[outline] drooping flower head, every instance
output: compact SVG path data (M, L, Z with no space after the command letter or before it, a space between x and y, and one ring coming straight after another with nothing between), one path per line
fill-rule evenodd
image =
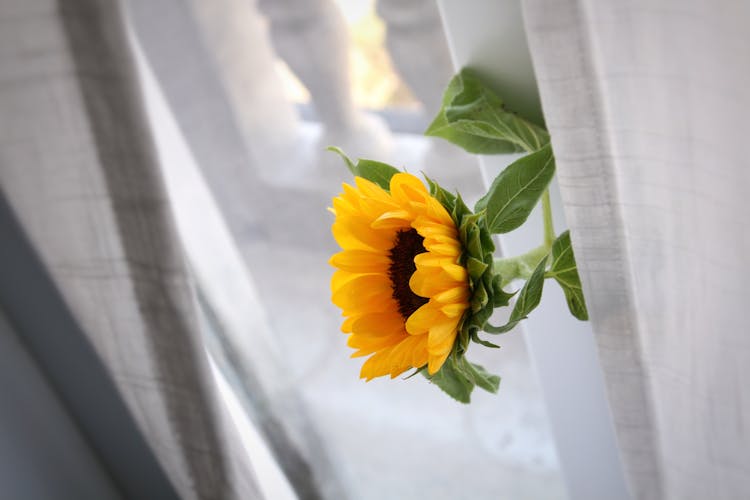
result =
M331 231L342 250L330 259L330 264L337 268L331 282L333 302L342 309L345 319L341 330L349 335L348 345L356 349L354 356L369 356L361 368L361 377L368 380L385 375L395 377L409 369L426 367L430 376L438 372L452 351L465 314L470 307L471 291L469 275L462 262L464 250L455 221L443 205L430 194L419 179L407 173L397 173L390 178L389 191L362 177L355 177L355 186L343 185L344 192L334 199L332 210L336 217Z
M354 185L343 184L344 192L333 200L333 234L343 249L329 260L337 269L331 281L334 303L341 307L345 319L341 329L349 335L348 344L357 350L353 356L369 356L362 366L361 377L368 380L388 374L393 378L412 367L457 401L468 403L474 387L497 393L500 379L465 358L471 341L487 347L499 347L478 335L499 335L511 330L539 305L545 280L555 280L562 288L573 317L586 321L588 315L568 231L555 237L548 188L556 168L548 131L504 108L505 104L474 72L464 69L452 79L443 97L442 106L425 134L446 139L471 153L492 154L527 151L525 155L502 170L470 211L458 193L452 194L425 176L429 189L414 177L380 161L361 159L354 162L337 147L327 148L339 154L355 179ZM540 246L520 255L494 259L493 234L506 234L522 225L541 201L544 226L544 241ZM506 307L517 292L517 298L503 325L493 325L490 320L495 308ZM506 293L503 288L521 280L526 281L516 293Z

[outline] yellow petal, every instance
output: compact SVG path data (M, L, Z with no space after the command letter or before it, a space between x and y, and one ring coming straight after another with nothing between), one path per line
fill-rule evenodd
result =
M452 303L465 303L468 299L469 294L467 286L463 285L462 285L446 290L437 294L432 297L434 300L443 304Z
M427 197L426 216L447 226L455 227L455 223L450 215L438 200L432 197Z
M368 310L372 312L377 312L377 305L386 308L393 302L391 285L387 277L379 275L361 275L347 282L334 292L332 296L333 303L345 311L359 311Z
M433 376L442 366L445 362L449 354L449 352L443 354L435 356L431 355L429 356L428 367L428 373Z
M460 242L454 237L450 235L438 234L433 235L425 236L425 246L435 244L439 244L444 243L458 246L460 249Z
M335 293L337 291L346 283L359 276L360 274L337 270L333 275L331 279L331 291Z
M358 318L354 317L350 317L345 319L341 326L341 331L344 333L351 333L352 331L352 326L355 321Z
M445 320L445 316L436 308L434 304L428 302L412 313L406 322L406 331L412 335L418 335L427 333L432 325Z
M369 222L361 217L341 216L337 218L332 227L332 232L335 239L342 249L354 249L375 250L381 253L386 252L393 246L394 233L392 231L371 229Z
M430 252L443 255L443 256L456 257L460 256L462 252L461 244L457 242L435 243L425 241L424 245L426 249Z
M410 174L404 173L398 173L393 176L390 181L390 191L392 196L399 201L407 204L412 201L423 201L428 195L427 191L423 183L416 177Z
M467 308L467 304L459 303L455 304L446 304L440 308L441 312L450 318L455 318L461 316L465 312Z
M429 354L427 348L427 336L422 335L420 336L410 336L410 358L409 365L414 368L419 368L427 364Z
M394 347L389 356L390 374L391 378L394 378L408 369L412 368L411 360L412 360L414 349L419 346L419 339L416 337L407 337Z
M441 235L456 238L457 232L452 224L448 225L435 221L423 216L419 216L414 221L413 226L418 232L421 235L426 238L432 236Z
M356 320L352 326L352 331L358 335L381 336L396 334L406 334L405 323L400 314L396 311L389 311L387 312L373 313L364 315Z
M428 252L426 252L416 255L414 259L415 264L418 269L424 267L431 267L442 268L443 266L450 265L455 262L452 257L447 257L442 255L438 255Z
M452 279L460 283L467 283L468 277L468 273L464 267L456 264L447 264L442 266L443 271Z
M357 273L387 273L390 263L390 258L385 254L363 250L345 250L332 256L329 261L331 265L345 271Z
M332 200L333 209L334 213L338 216L345 215L356 215L361 213L356 204L352 204L352 202L341 197L337 197Z
M374 229L392 229L410 227L410 214L404 210L392 210L384 213L372 222L371 227Z
M456 335L456 321L444 321L432 325L429 331L428 342L428 351L432 354L441 354L450 350L453 346Z
M366 355L380 350L386 347L394 346L403 340L404 336L394 335L378 337L370 336L364 336L352 334L347 341L347 345L360 350L356 355Z
M360 190L361 196L370 198L387 203L393 203L392 199L386 191L378 185L373 182L358 176L354 178L358 189Z
M364 362L360 372L360 378L364 378L368 381L374 378L390 374L389 358L392 348L386 348L374 354Z
M418 268L412 275L409 281L409 285L412 291L419 296L429 298L444 291L452 288L456 286L456 282L445 273L437 271L433 268Z

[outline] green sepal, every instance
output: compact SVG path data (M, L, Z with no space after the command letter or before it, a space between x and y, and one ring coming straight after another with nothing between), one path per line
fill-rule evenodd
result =
M480 228L475 224L469 227L467 234L466 247L470 255L483 255L484 254L481 242L480 235Z
M486 264L480 260L476 258L472 257L468 257L466 261L466 268L468 272L470 277L476 279L480 278L484 272L488 268L488 264Z
M432 196L436 198L450 214L457 229L463 252L460 258L460 264L466 268L469 280L470 296L469 300L470 306L459 323L457 337L452 350L440 371L431 377L426 372L422 373L453 398L462 402L469 402L471 392L476 384L491 392L496 392L500 378L487 373L482 367L469 363L464 356L471 341L488 347L497 348L498 346L480 338L478 334L491 316L496 305L509 305L509 298L514 295L503 291L499 280L493 272L494 258L494 244L485 221L485 212L472 213L459 194L451 194L425 175Z
M456 196L443 188L429 177L423 174L428 184L430 194L440 202L443 207L450 213L453 212L456 202Z
M483 216L481 220L480 231L480 237L482 246L485 252L484 257L486 259L492 259L494 262L494 256L495 246L493 241L492 236L489 230L486 226L486 220Z
M427 365L424 365L424 366L417 368L410 374L403 378L403 380L407 380L427 370Z
M540 302L543 289L546 264L547 264L547 258L541 260L528 280L524 285L519 294L507 324L497 327L485 322L484 331L488 333L497 334L508 332L513 328L522 320L526 318L531 311L537 307Z
M536 150L549 142L549 134L541 127L506 110L503 100L483 84L481 80L470 70L464 69L451 80L444 94L441 109L426 131L424 135L441 137L461 147L470 153L483 154L497 154Z
M468 331L462 328L459 328L458 333L458 340L456 344L456 350L458 355L465 353L468 347L470 339L470 335ZM462 320L461 325L466 319L466 314Z
M583 321L588 320L588 314L573 250L571 243L569 231L565 231L555 240L552 246L552 263L549 270L544 277L555 279L563 290L571 314L578 319Z
M492 315L493 311L493 307L485 307L477 312L472 313L470 318L464 323L463 329L470 333L473 330L480 331L487 321Z
M481 339L478 335L478 330L472 330L470 333L472 341L487 347L494 348L500 348L500 346L485 340Z
M472 312L476 313L482 310L489 302L489 295L487 290L483 283L478 284L471 298L471 303L470 303Z
M498 308L496 307L508 306L510 303L510 299L518 292L511 292L513 293L505 292L502 288L502 276L498 275L494 275L492 278L493 298L493 307Z
M375 183L387 191L389 191L391 178L400 171L394 167L385 163L373 160L365 159L357 159L356 165L340 148L333 146L329 146L327 150L337 153L342 157L347 167L353 175L361 177Z
M459 193L457 193L455 197L455 201L453 209L451 213L453 220L457 222L457 226L461 226L469 221L464 221L464 217L473 215L471 211L468 207L464 202Z

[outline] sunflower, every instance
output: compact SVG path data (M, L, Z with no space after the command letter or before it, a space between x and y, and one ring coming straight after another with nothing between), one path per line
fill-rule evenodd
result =
M389 191L362 177L355 177L355 186L343 184L343 193L333 199L332 211L336 217L331 231L342 250L328 261L337 269L331 280L332 300L341 309L345 319L340 329L349 335L348 345L356 350L352 357L369 356L362 366L360 376L367 380L386 375L393 378L409 369L426 367L430 376L439 371L452 351L464 314L470 306L469 274L461 262L463 249L455 222L443 205L430 194L419 179L407 173L397 173L390 178Z

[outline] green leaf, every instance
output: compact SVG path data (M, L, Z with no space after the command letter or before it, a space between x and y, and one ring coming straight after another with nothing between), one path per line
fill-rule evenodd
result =
M446 361L438 372L428 378L447 394L454 399L463 403L469 403L471 393L474 387L474 383L464 374L455 361L453 354L452 356Z
M355 176L358 176L374 182L387 191L389 190L391 177L400 171L392 166L378 161L365 159L358 159L356 164L339 148L334 146L330 146L325 149L336 153L341 156L350 172Z
M341 156L350 172L354 175L358 175L356 166L348 156L339 148L335 146L327 146L326 150L336 153Z
M513 328L522 320L526 318L531 311L537 307L540 302L543 288L547 258L543 258L539 263L519 294L509 320L506 324L499 327L492 326L488 322L484 326L484 331L495 334L505 333Z
M506 110L502 99L495 94L470 70L464 69L451 80L444 94L442 108L424 135L441 137L463 148L470 153L485 154L497 154L536 150L549 142L549 135L544 129Z
M452 398L463 403L469 403L471 394L476 385L491 393L496 393L499 387L500 377L487 372L482 366L468 362L465 357L452 354L436 374L429 376L425 370L424 375Z
M485 370L482 366L466 361L467 367L473 378L473 382L478 386L487 391L494 394L498 391L501 378L499 376L491 374Z
M522 158L513 163L506 168L496 177L485 196L476 203L475 211L486 210L486 219L489 230L493 233L506 233L517 228L524 223L546 189L555 173L555 163L551 147L547 145L538 151Z
M588 320L588 314L573 250L571 244L569 231L565 231L554 242L552 248L552 263L549 270L546 274L546 278L554 278L562 288L571 314L578 319L583 321Z
M387 191L389 191L391 178L400 171L392 166L378 161L363 159L359 159L356 165L357 175L375 183Z

